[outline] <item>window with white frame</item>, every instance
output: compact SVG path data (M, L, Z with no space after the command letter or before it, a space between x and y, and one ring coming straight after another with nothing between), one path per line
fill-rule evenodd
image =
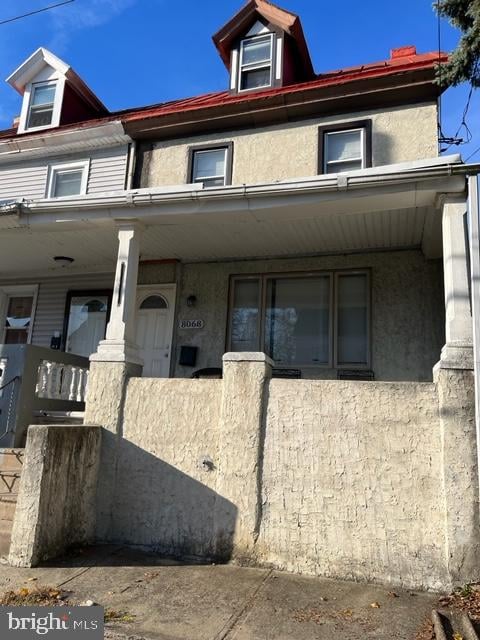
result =
M232 144L216 147L196 148L190 149L190 183L202 183L205 188L223 186L231 183L232 157Z
M6 296L3 308L4 310L2 315L3 319L3 331L2 342L5 344L25 344L29 343L31 339L38 287L34 286L8 287L1 289Z
M55 102L55 98L57 86L56 82L43 83L33 84L31 89L29 109L27 119L27 129L43 127L47 127L52 124Z
M370 311L369 272L350 272L246 276L236 276L232 278L229 320L229 351L264 351L273 359L277 366L307 366L331 368L368 368L370 359L369 331Z
M52 198L56 198L79 195L85 194L87 189L89 162L86 161L78 163L64 164L50 166L50 172L47 193L47 197Z
M361 121L363 122L348 123L342 126L330 126L320 128L321 167L319 172L327 174L340 173L367 168L371 166L371 121Z
M240 45L239 76L239 91L245 91L267 87L271 87L273 83L273 70L274 36L273 32L268 34L251 37L243 40Z

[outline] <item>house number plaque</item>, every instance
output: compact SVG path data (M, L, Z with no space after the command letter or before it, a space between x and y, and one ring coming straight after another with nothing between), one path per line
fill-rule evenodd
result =
M204 321L199 319L195 320L181 320L179 326L180 329L202 329L204 326Z

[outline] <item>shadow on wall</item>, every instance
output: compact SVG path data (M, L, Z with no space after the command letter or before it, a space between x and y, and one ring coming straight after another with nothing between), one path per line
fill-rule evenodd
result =
M236 506L221 496L212 489L129 441L103 430L102 455L97 493L97 542L139 545L157 553L180 558L192 557L205 562L213 560L226 562L231 559L237 514ZM213 483L216 470L205 472ZM115 458L118 464L111 464Z

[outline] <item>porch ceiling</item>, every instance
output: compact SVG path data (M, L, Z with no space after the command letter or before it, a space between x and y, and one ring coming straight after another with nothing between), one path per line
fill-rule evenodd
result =
M329 253L383 250L422 246L430 258L441 254L441 215L433 206L424 206L349 213L326 212L320 204L312 207L311 203L288 208L266 209L253 215L249 211L238 214L227 213L219 218L217 214L168 216L162 219L144 219L145 228L141 246L141 260L178 259L184 261L215 260L277 256L281 257ZM0 272L2 277L9 278L22 274L53 274L108 270L114 270L117 253L117 239L113 223L78 221L74 223L49 224L27 228L4 229L0 235ZM58 255L73 257L75 261L71 267L65 268L58 267L52 258Z

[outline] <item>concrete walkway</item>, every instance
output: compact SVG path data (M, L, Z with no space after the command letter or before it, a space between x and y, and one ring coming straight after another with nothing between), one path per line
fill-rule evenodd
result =
M95 547L38 569L20 569L0 565L0 587L2 591L27 587L55 586L71 592L71 600L79 602L90 599L106 608L125 612L135 617L133 622L110 625L107 637L117 634L155 640L363 640L414 640L417 631L431 611L438 597L429 594L408 592L361 584L291 575L265 569L241 568L230 565L194 565L167 560L138 551L119 547Z

